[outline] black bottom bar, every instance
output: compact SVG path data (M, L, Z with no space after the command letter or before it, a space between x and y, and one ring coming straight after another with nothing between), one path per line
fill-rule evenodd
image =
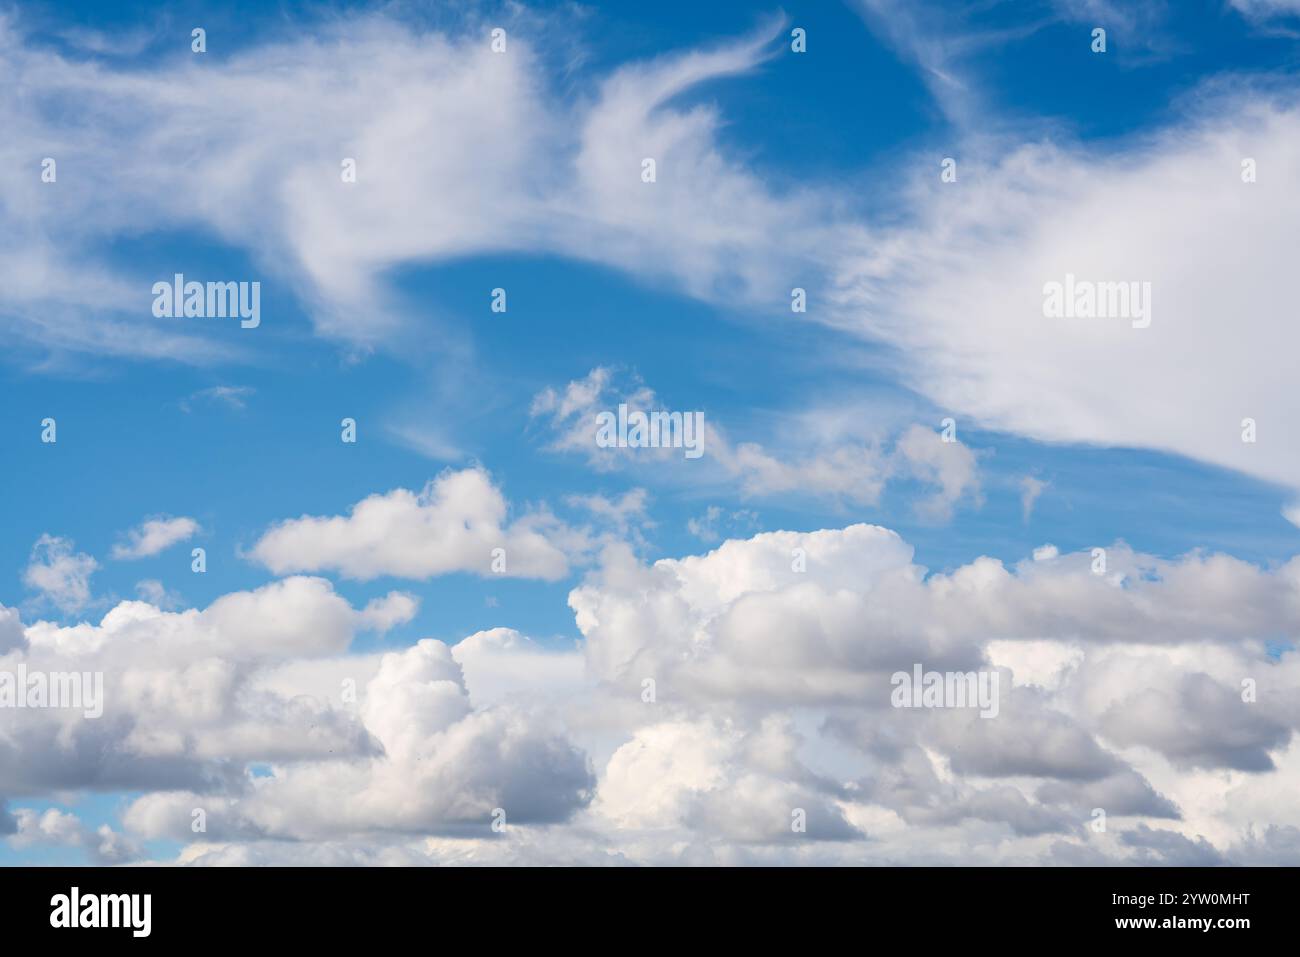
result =
M56 943L75 934L81 944L157 945L289 942L324 945L370 945L407 936L440 949L466 934L477 943L605 941L609 946L638 939L674 949L690 942L693 951L706 941L767 943L803 934L805 944L846 936L865 948L898 937L924 943L994 943L1020 937L1021 944L1104 939L1157 945L1169 941L1231 947L1294 935L1295 869L991 869L362 869L0 868L0 891L7 939Z

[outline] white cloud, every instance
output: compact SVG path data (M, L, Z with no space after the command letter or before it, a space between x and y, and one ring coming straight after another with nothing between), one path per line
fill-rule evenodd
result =
M1038 499L1050 483L1031 476L1023 476L1020 481L1021 495L1022 520L1027 523L1033 512L1034 507Z
M370 601L358 615L358 619L365 627L381 632L386 632L398 625L407 623L413 619L419 608L419 600L410 594L394 591L384 596Z
M486 576L493 573L493 549L505 549L505 576L555 580L566 575L569 565L564 548L572 533L547 512L536 511L507 523L507 502L484 471L474 468L443 473L418 493L403 489L370 496L354 505L347 516L303 517L280 522L263 534L250 550L250 556L274 572L333 570L346 577L367 580L383 575L420 579L461 571Z
M107 241L146 222L160 230L196 226L250 253L262 280L282 283L302 298L318 331L364 348L398 337L408 321L384 275L395 266L494 251L546 252L610 265L664 281L703 297L788 295L791 256L770 241L778 233L809 262L828 234L817 214L832 209L829 199L806 190L783 198L721 153L715 142L720 119L712 107L676 105L677 96L708 80L745 73L771 53L782 24L772 19L750 36L719 46L619 67L569 97L552 74L547 52L568 40L564 26L536 22L512 33L507 57L492 54L480 23L466 23L453 34L418 28L381 15L318 21L310 30L232 52L219 72L198 69L190 57L163 59L147 70L34 47L11 16L0 22L0 67L20 86L46 95L7 100L0 114L14 157L54 155L65 171L54 190L34 176L5 181L6 236L3 309L16 336L45 346L203 361L239 355L240 348L149 317L147 289L156 277L127 276L108 264ZM340 156L357 160L355 186L340 185ZM641 182L641 160L650 155L658 161L658 182ZM75 118L47 104L82 103ZM171 162L180 144L198 161ZM62 223L56 242L48 223Z
M253 387L218 385L193 392L179 403L181 409L187 413L191 411L194 403L201 400L208 403L224 405L229 408L242 411L247 407L247 399L253 395L256 391Z
M8 839L12 846L19 849L40 845L83 847L90 853L94 862L99 865L117 865L137 859L143 855L143 849L138 844L106 825L93 829L86 826L76 815L51 808L39 813L27 808L18 808L14 813L17 823L17 832Z
M1205 91L1195 116L1137 140L1097 150L1042 141L991 155L974 143L960 184L916 183L913 227L881 241L882 254L843 261L836 299L837 322L855 324L861 334L900 348L906 381L941 406L984 426L1036 439L1156 449L1219 465L1292 487L1300 487L1300 450L1277 430L1300 412L1286 356L1295 337L1285 284L1288 224L1300 216L1300 195L1289 186L1300 174L1300 115L1291 105L1229 84ZM1129 319L1058 319L1044 316L1044 284L1071 275L1090 281L1151 283L1151 326L1135 329ZM1242 182L1242 160L1251 156L1259 163L1258 183ZM1242 419L1258 421L1258 442L1242 442ZM1114 384L1142 382L1141 392ZM1249 257L1224 252L1255 249Z
M14 100L0 116L18 154L55 151L83 173L50 191L34 177L6 182L6 312L22 337L61 347L207 358L231 347L159 327L139 336L140 279L120 276L95 259L104 242L144 219L164 229L198 220L224 241L242 245L301 294L320 332L364 347L388 340L405 321L383 277L396 265L518 248L596 261L670 283L702 298L776 306L797 283L822 288L810 315L897 347L905 381L940 405L988 426L1037 439L1162 449L1300 488L1300 453L1277 435L1292 415L1288 340L1285 244L1299 209L1288 186L1300 171L1300 124L1291 105L1225 82L1205 92L1199 114L1140 140L1110 143L1105 155L1056 139L965 141L961 181L941 191L928 163L900 198L905 228L881 231L849 218L833 187L782 194L723 152L716 109L677 102L693 85L757 68L775 48L776 22L734 43L620 67L568 102L549 83L542 42L513 36L510 56L494 56L474 31L453 37L364 16L234 54L221 72L199 70L186 58L143 72L28 47L11 18L4 22L0 56L20 86L87 105L74 128L29 99ZM867 444L789 464L762 447L737 446L732 463L756 495L804 491L863 505L879 494L881 468ZM1065 275L1152 282L1155 319L1147 330L1099 320L1046 320L1041 313L1042 285ZM1000 34L929 35L909 18L895 38L952 97L978 94L952 63ZM357 189L339 188L340 143L361 164ZM1179 401L1150 402L1109 384L1138 381ZM194 165L159 161L180 141L205 158ZM406 433L404 440L445 456L452 443ZM1239 162L1249 155L1261 161L1258 183L1241 183ZM656 184L640 182L640 160L653 153L660 165ZM1258 419L1260 442L1240 442L1240 421ZM44 225L54 219L76 225L53 244ZM1264 251L1243 259L1222 252L1257 246ZM193 107L183 118L171 108L178 96ZM568 157L539 167L536 155Z
M705 513L701 516L688 518L687 529L694 536L706 542L718 541L721 537L717 529L717 524L722 515L723 511L720 506L712 505L707 507Z
M74 551L74 544L71 540L43 534L34 545L23 579L25 585L40 592L41 597L65 613L71 614L80 611L91 602L90 577L100 564L90 555Z
M1092 574L1090 553L1042 552L1015 566L984 558L938 575L917 567L909 544L887 529L856 525L813 532L774 532L727 542L709 553L645 564L614 543L570 599L582 642L550 646L506 627L477 632L450 647L431 638L386 654L352 651L356 631L409 621L417 602L395 591L355 609L320 578L292 578L221 597L206 608L169 612L142 602L122 602L96 624L33 623L0 668L102 670L106 708L98 721L47 708L16 711L0 737L0 792L26 795L94 789L139 792L117 836L18 813L19 840L62 840L107 859L142 839L193 840L191 810L205 807L209 831L181 855L188 861L591 862L726 863L955 861L977 840L996 861L1179 859L1190 847L1228 859L1288 854L1284 835L1260 840L1251 821L1300 828L1287 785L1299 783L1300 658L1270 656L1266 640L1293 633L1300 620L1300 575L1295 562L1266 570L1222 555L1191 554L1170 562L1110 544L1106 577ZM1002 669L1000 715L890 707L890 675L917 662L938 670ZM1083 827L1097 805L1114 821L1104 837ZM492 811L505 808L511 841L492 841ZM273 851L267 840L305 842L290 858ZM1239 693L1247 676L1257 683L1253 703ZM802 809L808 830L791 830L793 810ZM806 570L791 567L795 548L805 551Z
M680 450L665 448L600 448L595 441L597 415L626 403L629 409L687 411L665 405L651 388L634 375L621 375L609 367L596 367L581 379L571 381L562 389L548 387L534 397L529 413L547 426L550 450L583 455L598 470L653 468L660 479L683 482L690 476L692 488L737 486L743 496L755 498L801 495L842 504L875 505L890 480L913 478L937 488L931 496L920 501L917 509L931 519L948 520L955 504L965 498L980 502L977 462L974 453L960 442L942 442L938 432L914 424L896 436L890 449L881 436L863 437L846 430L854 425L814 409L795 416L790 444L774 451L756 442L734 443L718 423L705 416L702 459L684 460Z
M212 839L267 837L318 840L365 832L401 834L475 832L490 835L494 808L506 808L507 820L522 824L564 820L589 800L590 777L583 756L540 716L509 707L474 710L466 693L460 667L442 642L426 639L403 651L384 655L362 692L358 715L383 750L378 755L349 761L323 759L280 769L274 777L215 801L187 793L157 793L138 799L123 818L129 827L153 836L187 836L190 808L203 801L210 807L209 834ZM332 794L338 799L320 802L320 794Z
M140 600L164 610L174 610L183 606L184 601L178 592L169 589L156 579L145 579L136 583L136 592Z
M1300 0L1229 0L1230 5L1250 19L1267 19L1277 17L1300 16Z
M188 517L168 517L164 516L147 520L137 527L127 532L125 543L115 544L110 555L117 560L135 560L156 555L176 544L191 538L201 530L197 521Z

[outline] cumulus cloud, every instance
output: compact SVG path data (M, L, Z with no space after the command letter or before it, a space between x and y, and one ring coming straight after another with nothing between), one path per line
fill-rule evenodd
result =
M37 622L27 628L28 646L0 660L4 670L101 672L104 676L104 715L91 721L62 708L16 710L0 735L0 791L14 796L83 789L145 792L123 818L130 834L192 840L192 809L206 809L209 837L330 839L357 833L434 833L491 827L493 809L502 806L517 824L563 821L591 799L588 762L544 709L531 710L518 700L472 703L460 665L444 643L427 639L403 651L384 655L347 655L356 629L386 627L413 614L414 600L394 592L356 611L321 579L289 578L250 592L229 593L205 608L170 613L141 602L121 602L98 625ZM62 811L39 814L18 809L16 842L79 845L100 862L115 863L136 856L134 840L102 828L93 832ZM462 649L468 660L492 660L489 635ZM277 769L271 778L255 776L251 768L268 764ZM325 792L344 796L338 801L320 802Z
M191 807L208 805L210 839L273 837L303 840L323 840L364 832L406 834L471 832L490 833L495 809L503 809L506 822L541 823L563 821L590 799L591 778L584 756L541 717L506 707L475 710L470 702L459 666L444 643L426 639L403 651L384 655L361 694L358 717L379 745L375 755L360 761L316 760L281 769L274 777L247 784L230 794L208 798L191 793L158 793L139 798L125 814L126 825L147 835L183 837L188 833ZM328 802L319 801L321 793L335 796Z
M190 517L165 517L150 518L139 526L128 531L124 542L114 545L110 556L118 560L135 560L156 555L176 544L189 539L200 531L199 523Z
M87 827L76 815L51 808L39 813L27 808L19 808L14 813L17 831L8 839L11 846L19 849L42 845L76 847L86 849L95 865L116 865L142 858L143 851L139 844L105 824L95 828Z
M3 658L4 671L20 664L30 672L103 674L102 717L85 719L81 710L25 708L9 712L0 742L0 792L17 795L67 789L122 790L215 785L232 774L231 762L270 760L327 752L363 753L371 746L367 734L346 713L303 697L262 694L249 683L260 668L287 658L318 658L344 652L357 628L368 624L322 579L290 578L252 591L228 593L205 608L170 612L139 601L121 601L96 624L61 625L41 620L26 627L27 647Z
M644 564L615 549L570 597L590 674L634 701L648 681L671 712L706 722L708 749L757 730L755 714L769 721L792 715L820 715L798 749L754 749L748 759L762 763L783 752L818 760L781 777L816 783L815 791L853 828L906 841L903 834L947 827L1003 827L1014 843L1054 835L1075 847L1089 840L1085 825L1096 806L1118 819L1175 822L1176 827L1205 827L1203 797L1188 810L1185 781L1167 795L1153 781L1171 784L1196 769L1269 774L1294 752L1300 712L1287 700L1300 675L1294 655L1271 660L1266 639L1291 630L1300 611L1300 575L1294 562L1269 571L1222 556L1191 555L1167 562L1111 545L1111 576L1093 574L1090 553L1045 555L1010 568L985 558L940 575L912 565L912 550L892 532L866 525L808 533L778 532L726 543L709 554ZM697 746L667 729L641 732L619 761L659 762L645 782L628 785L626 800L678 802L666 788L725 793L736 813L740 782L756 771L743 763L724 776L725 760L703 759L670 773ZM890 706L891 675L919 664L939 671L1000 670L1001 709L992 720L966 709L902 710ZM598 811L614 800L612 760L594 806ZM1120 843L1103 852L1121 860L1138 846ZM1257 684L1257 697L1242 694L1246 678Z
M75 544L69 539L43 534L33 547L28 565L23 574L23 581L26 586L39 592L40 598L67 614L73 614L85 608L91 601L90 577L99 567L98 562L88 554L74 551Z
M570 530L546 511L535 511L508 523L506 500L482 469L444 472L418 492L401 489L369 497L354 505L347 516L307 517L282 521L266 531L250 549L250 556L279 575L292 571L334 571L348 578L367 580L383 575L420 579L456 572L556 580L568 573L569 561L564 547L577 545ZM493 568L495 549L504 549L504 567Z
M581 642L556 647L506 627L473 633L453 646L430 638L387 654L352 650L354 634L410 620L415 597L390 592L356 609L319 578L294 577L221 597L205 608L174 612L123 601L96 624L31 623L0 665L104 671L106 706L99 721L55 710L17 712L0 737L0 792L17 796L86 789L137 791L118 836L91 834L55 813L44 823L18 809L18 841L62 841L108 860L144 839L182 840L186 862L620 863L953 862L977 839L995 861L1175 861L1197 853L1259 860L1265 846L1251 822L1300 828L1286 795L1300 776L1297 657L1271 652L1270 638L1293 631L1300 613L1300 573L1293 562L1270 569L1199 552L1168 561L1110 544L1107 574L1094 574L1090 552L1044 554L1011 566L986 558L937 574L914 564L912 547L885 528L856 525L810 532L776 531L728 541L708 553L646 563L612 542L570 597ZM993 719L964 708L895 708L890 676L918 664L937 670L998 672L1001 704ZM1101 836L1086 827L1097 807L1114 822ZM204 808L208 830L195 839L192 809ZM302 845L290 854L266 844L288 840ZM491 829L502 812L509 832Z

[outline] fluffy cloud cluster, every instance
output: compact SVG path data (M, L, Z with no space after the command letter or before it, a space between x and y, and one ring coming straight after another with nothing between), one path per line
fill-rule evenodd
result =
M10 839L11 846L19 849L41 845L83 848L97 865L112 865L134 860L142 854L140 846L105 824L95 829L87 827L73 814L50 808L40 814L24 807L15 814L15 832Z
M415 603L398 592L356 610L321 579L294 577L179 613L124 601L96 624L32 623L0 666L105 671L106 707L99 721L56 711L20 711L0 735L0 791L12 798L82 789L143 791L122 817L121 848L164 837L187 842L181 859L194 863L285 861L601 863L960 862L973 845L990 861L1043 862L1293 860L1300 820L1289 797L1300 778L1300 663L1280 639L1300 624L1300 559L1268 570L1226 556L1194 553L1170 562L1110 545L1103 575L1090 553L1062 554L1049 547L1013 567L985 557L945 573L927 573L896 533L858 524L808 533L776 532L728 541L709 553L645 563L614 543L569 599L582 640L573 650L543 646L508 628L479 632L452 646L428 638L393 653L349 652L355 630L408 621ZM891 675L923 669L997 673L1001 689L996 717L965 708L896 708ZM100 839L56 816L43 823L19 803L12 841L67 843L108 859ZM1108 828L1092 829L1099 808ZM200 809L207 829L191 830Z
M88 718L74 709L30 708L9 711L0 738L0 792L16 798L79 791L145 791L123 820L135 836L193 838L194 810L203 810L208 838L328 839L355 832L429 834L490 825L493 808L505 807L517 823L560 820L589 800L591 781L585 759L557 729L522 705L472 706L460 667L445 644L427 639L399 653L346 656L355 632L407 622L415 611L414 599L396 592L355 610L322 579L294 577L252 591L228 594L202 610L169 613L142 602L122 602L97 623L66 627L43 621L26 627L27 646L0 657L0 670L12 674L103 673L102 715ZM131 842L84 829L67 814L16 809L15 847L43 843L88 847L101 860L129 858ZM264 765L276 768L269 778L253 773Z
M241 762L299 757L317 753L367 753L374 745L357 721L309 699L258 692L252 678L269 663L339 654L347 649L357 629L393 624L413 614L415 603L394 593L357 611L321 578L288 578L252 591L229 593L205 608L168 613L144 602L124 601L106 613L98 624L83 622L69 627L41 620L25 628L25 644L0 657L1 672L103 674L102 716L87 719L84 709L45 708L8 710L0 741L0 793L18 796L65 789L119 790L209 786L240 774Z
M1112 545L1106 574L1097 574L1091 553L1061 556L1052 548L1013 568L984 558L945 574L930 574L911 563L911 548L884 528L853 526L805 534L779 532L727 543L709 554L647 565L613 550L598 573L570 594L590 675L615 695L634 702L651 681L656 701L635 737L612 755L592 811L629 826L688 828L723 850L732 844L780 846L796 806L808 815L808 837L831 834L840 842L865 834L878 842L867 851L785 850L830 859L960 861L962 839L988 843L991 860L1181 860L1198 841L1224 861L1255 856L1258 825L1269 824L1275 839L1300 823L1280 794L1297 782L1300 663L1271 642L1292 633L1300 619L1300 563L1264 570L1222 555L1193 554L1170 563ZM1002 677L1001 712L989 720L965 709L904 710L891 705L891 674L917 666L940 671L996 670ZM1111 822L1104 834L1088 826L1098 808ZM714 820L708 809L723 807L732 816ZM766 812L748 803L761 795Z

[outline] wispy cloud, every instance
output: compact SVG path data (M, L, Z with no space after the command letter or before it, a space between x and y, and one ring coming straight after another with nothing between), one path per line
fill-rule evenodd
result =
M192 537L201 530L198 521L188 517L164 517L150 518L126 533L125 541L114 545L110 556L117 560L134 560L154 556L176 544Z

